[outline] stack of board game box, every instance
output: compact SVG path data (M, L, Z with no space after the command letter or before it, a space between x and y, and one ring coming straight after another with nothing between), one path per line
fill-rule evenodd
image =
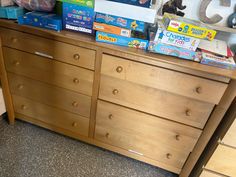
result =
M22 16L25 12L24 8L20 7L16 5L15 6L13 0L0 0L0 18L12 19L16 19L20 16Z
M94 0L61 0L63 3L63 7L62 12L63 10L63 29L81 32L85 33L92 34L94 33L93 28L93 24L95 15L94 8Z
M218 67L230 69L235 67L235 63L233 58L233 54L230 50L226 43L226 42L214 39L216 35L216 31L212 29L198 21L192 20L185 18L166 13L163 17L163 20L158 22L158 27L156 33L150 32L149 34L150 40L148 49L152 52L157 53L173 56L193 61L200 62L203 64L213 65Z
M116 16L114 15L101 13L97 12L96 14L95 21L93 27L93 29L97 31L96 34L96 41L101 42L118 45L132 47L132 48L147 49L149 40L148 39L147 30L148 24L143 21L140 21L135 19L131 19L120 16ZM129 1L117 0L111 0L109 1L113 1L121 3L130 4L133 6L140 6L145 8L149 8L151 5L151 0L147 0L143 1L144 3L139 2L141 1L133 1L127 0Z

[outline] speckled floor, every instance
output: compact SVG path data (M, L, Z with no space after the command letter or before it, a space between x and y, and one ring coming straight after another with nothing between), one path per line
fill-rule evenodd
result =
M177 176L163 170L143 163L90 145L81 142L52 132L44 129L18 120L14 126L10 126L5 119L0 118L0 177L175 177Z

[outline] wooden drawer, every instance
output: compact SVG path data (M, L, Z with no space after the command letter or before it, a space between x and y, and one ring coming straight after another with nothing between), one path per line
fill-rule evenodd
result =
M233 177L235 177L236 175L235 161L236 157L236 149L226 146L222 145L218 145L217 149L216 150L208 162L206 166L207 169L218 172L219 173L227 175Z
M228 85L223 83L189 75L174 71L169 70L140 63L131 61L108 55L104 54L102 60L102 67L101 72L102 74L132 82L145 86L151 87L165 91L196 99L201 101L210 102L208 103L218 104L226 89Z
M94 76L94 72L89 70L67 64L35 55L4 47L3 50L4 58L7 71L8 71L28 77L51 84L64 88L79 92L91 96L92 94L93 82Z
M72 45L71 45L53 40L48 39L20 32L9 30L1 29L2 35L1 34L3 45L6 46L25 51L31 53L36 54L50 58L54 58L54 59L68 63L79 66L94 70L95 57L96 53L94 50L92 50Z
M9 81L10 85L11 93L16 95L28 98L41 103L57 107L86 117L90 117L91 101L91 97L74 92L64 89L50 85L37 81L33 80L20 76L10 73L8 73Z
M222 140L222 144L223 143L227 145L232 146L236 148L236 118L235 120L231 126Z
M180 169L183 165L189 154L193 148L201 133L201 131L197 129L186 126L156 117L152 116L126 108L109 103L101 101L99 101L97 111L95 138L96 139L115 146L129 150L131 152L139 154L168 164L176 168Z
M207 170L203 170L199 177L228 177L224 175L223 175L213 172Z
M41 121L48 124L72 131L73 132L86 136L88 136L89 123L89 119L81 116L52 107L48 106L47 105L32 101L32 100L28 99L15 95L13 95L13 100L14 104L15 112L28 116Z
M159 116L166 118L189 125L194 126L199 128L203 128L214 106L213 104L202 102L192 99L173 94L157 89L144 86L123 80L113 78L108 76L102 75L101 80L100 87L99 98L122 105Z

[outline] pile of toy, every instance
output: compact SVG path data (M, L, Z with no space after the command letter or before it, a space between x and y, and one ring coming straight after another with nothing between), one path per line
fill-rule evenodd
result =
M233 70L236 66L233 53L228 46L226 42L214 39L216 35L216 31L197 21L165 13L162 20L155 23L156 11L150 8L152 0L100 0L96 1L92 0L58 0L56 4L56 0L0 0L0 18L17 19L19 24L29 25L59 31L63 29L95 35L96 41L105 43L118 45L147 50L151 52L178 57L200 63Z

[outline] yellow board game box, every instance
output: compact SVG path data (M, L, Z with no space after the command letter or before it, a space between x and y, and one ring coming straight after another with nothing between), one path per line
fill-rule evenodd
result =
M165 13L163 17L163 22L167 30L170 31L185 35L197 38L209 40L211 41L212 40L215 38L217 32L216 31L209 28L208 26L204 24L199 21L192 20L174 15L166 13Z

